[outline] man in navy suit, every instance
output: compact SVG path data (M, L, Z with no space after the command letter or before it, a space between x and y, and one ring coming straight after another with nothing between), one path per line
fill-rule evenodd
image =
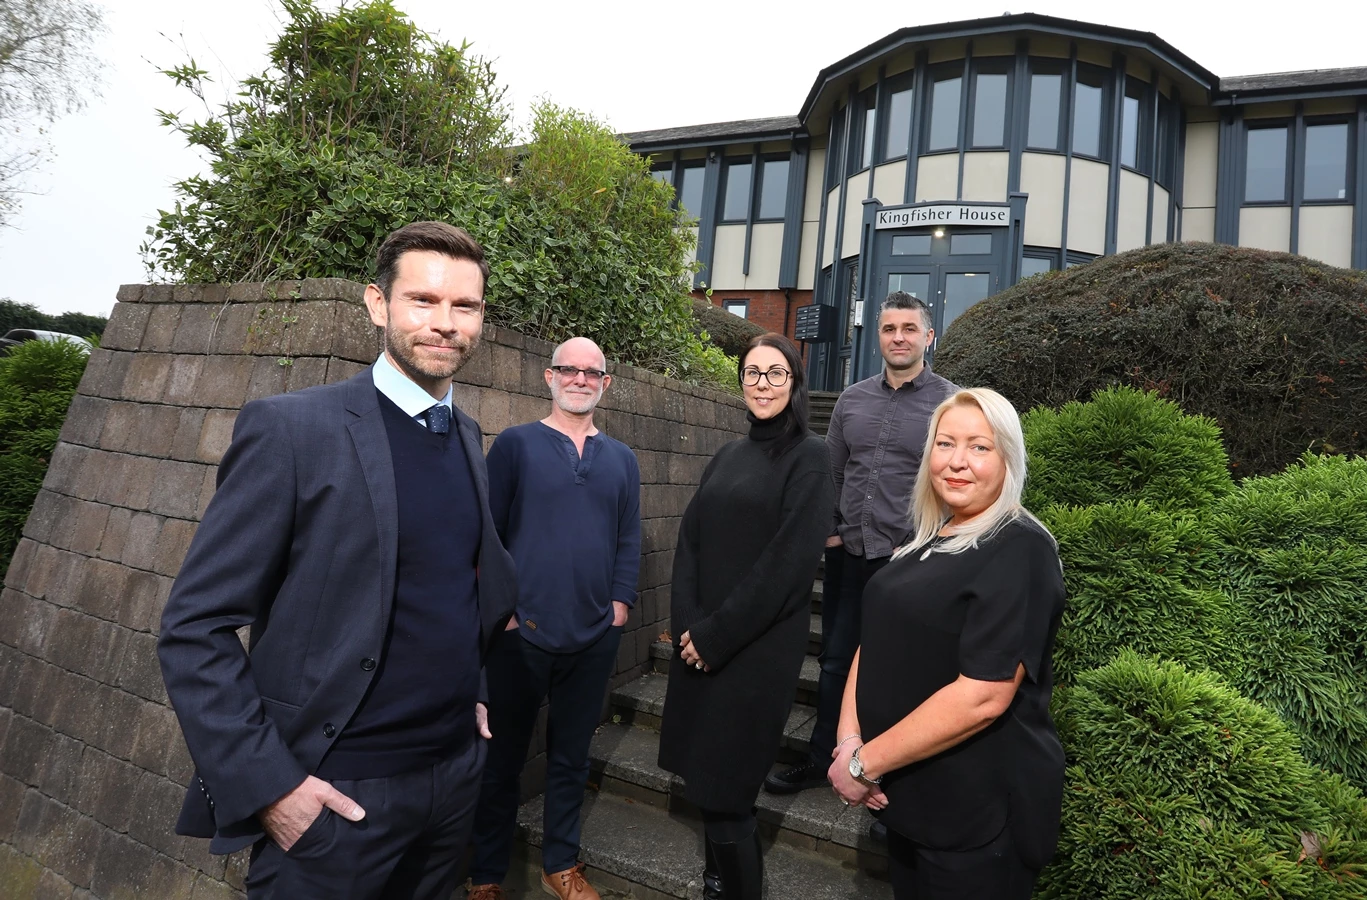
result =
M224 854L253 844L247 890L251 900L316 898L450 898L470 832L489 736L482 683L482 658L511 616L517 595L513 564L493 525L478 425L452 404L451 382L481 336L488 268L482 247L462 230L442 223L421 222L398 229L383 242L365 299L372 321L384 330L384 351L373 367L344 382L254 401L243 407L218 472L218 487L182 566L163 615L159 652L165 683L197 770L176 827L179 833L212 838L211 851ZM235 632L251 627L247 650Z

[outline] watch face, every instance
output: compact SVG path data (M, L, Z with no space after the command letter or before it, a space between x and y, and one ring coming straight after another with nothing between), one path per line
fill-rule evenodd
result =
M849 765L849 770L852 776L857 779L862 779L864 772L862 762L859 758L857 753L851 757Z

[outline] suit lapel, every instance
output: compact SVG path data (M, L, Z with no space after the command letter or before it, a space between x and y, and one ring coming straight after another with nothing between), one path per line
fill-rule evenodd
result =
M397 562L397 494L388 437L378 403L378 395L369 369L351 379L346 408L353 416L348 427L372 503L375 514L379 551L381 594L380 598L385 622L387 620L394 593Z

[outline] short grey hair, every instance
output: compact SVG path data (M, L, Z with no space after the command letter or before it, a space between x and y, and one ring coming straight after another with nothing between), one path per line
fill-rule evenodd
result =
M923 319L924 328L928 331L933 328L931 311L927 304L910 293L903 291L895 291L887 295L880 307L880 320L882 312L892 309L901 310L919 310Z

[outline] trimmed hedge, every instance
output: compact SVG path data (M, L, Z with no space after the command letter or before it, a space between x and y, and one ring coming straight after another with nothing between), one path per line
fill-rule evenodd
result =
M1276 716L1232 690L1213 675L1124 652L1111 664L1080 675L1076 687L1060 689L1055 698L1056 721L1069 756L1059 851L1044 871L1034 897L1052 900L1186 900L1190 898L1302 898L1306 900L1360 900L1367 885L1367 799L1341 779L1308 766L1297 753L1297 739Z
M708 341L733 357L738 357L750 340L759 335L765 333L765 329L748 320L732 314L704 299L692 298L692 307L694 319L693 331L701 337L704 333Z
M1019 409L1060 406L1116 384L1155 390L1187 411L1208 416L1220 424L1235 474L1269 474L1292 464L1306 451L1348 454L1367 452L1367 273L1336 268L1288 254L1210 244L1166 244L1126 252L1063 271L1030 278L971 308L948 328L937 349L936 371L959 384L984 385L1002 391Z

